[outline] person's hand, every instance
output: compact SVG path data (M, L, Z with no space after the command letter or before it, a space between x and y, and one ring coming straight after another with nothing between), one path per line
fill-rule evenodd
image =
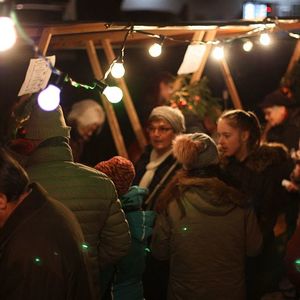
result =
M282 186L286 188L285 189L289 192L297 192L299 191L299 187L294 183L291 181L284 179L282 182Z

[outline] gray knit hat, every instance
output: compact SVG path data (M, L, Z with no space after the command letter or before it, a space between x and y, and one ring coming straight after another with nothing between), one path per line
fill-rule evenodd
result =
M173 129L174 129L175 133L181 133L185 131L185 120L184 116L181 111L177 108L173 108L168 106L158 106L153 109L148 119L148 121L150 121L154 118L158 118L163 119L169 122Z
M48 139L52 137L61 136L65 137L70 138L70 133L71 127L66 125L63 113L61 106L58 106L55 110L51 111L43 111L37 104L34 105L29 119L26 123L24 127L25 131L25 138L29 139L42 140L42 141Z
M202 133L195 133L191 134L185 134L179 135L174 139L173 144L173 153L178 162L182 164L184 169L188 170L204 168L208 166L217 164L219 162L219 158L218 154L217 147L213 139L206 134Z

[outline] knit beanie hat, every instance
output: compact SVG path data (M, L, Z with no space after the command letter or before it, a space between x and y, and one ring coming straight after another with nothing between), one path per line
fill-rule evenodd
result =
M100 128L104 123L105 119L105 114L103 109L101 105L95 101L90 99L86 99L73 104L73 105L69 114L67 118L68 122L73 123L71 122L75 121L79 127L85 127L93 124L97 124Z
M119 197L125 194L129 189L135 176L135 171L134 166L131 161L123 157L119 156L115 156L109 160L100 162L94 168L105 174L112 180L115 185Z
M213 139L206 134L202 133L194 133L190 134L185 134L179 135L174 139L173 144L173 153L178 162L182 164L184 169L188 170L204 168L213 165L217 164L219 162L219 158L218 154L217 147Z
M167 106L158 106L153 109L148 119L148 121L150 121L154 118L158 118L163 119L169 122L173 129L174 129L175 133L181 133L185 131L185 120L184 116L181 111L177 108L175 108Z
M33 107L29 120L24 124L25 138L44 141L52 137L60 136L70 138L70 127L66 125L63 113L61 106L58 106L55 110L51 111L45 111L40 108L36 103Z

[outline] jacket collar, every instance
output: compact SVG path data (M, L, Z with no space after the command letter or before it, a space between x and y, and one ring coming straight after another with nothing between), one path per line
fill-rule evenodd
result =
M62 140L57 143L58 142L52 142L51 144L51 141L45 144L43 143L31 154L28 160L27 165L29 167L34 164L43 162L60 161L69 161L73 162L73 157L71 148L66 140Z

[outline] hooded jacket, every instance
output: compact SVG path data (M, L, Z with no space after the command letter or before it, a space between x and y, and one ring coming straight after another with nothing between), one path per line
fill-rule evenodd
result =
M153 233L151 246L153 254L157 259L170 259L170 273L168 299L185 299L194 300L199 299L214 300L223 299L238 300L245 299L245 255L253 256L259 253L262 242L262 237L253 211L244 207L242 195L215 177L189 177L182 171L178 176L179 194L177 200L170 201L166 211L158 216Z
M107 265L115 263L119 259L126 254L129 249L131 242L128 224L122 211L120 201L118 200L115 188L111 180L104 174L92 168L73 162L71 150L65 138L52 138L42 143L32 154L28 160L26 169L31 180L39 182L47 191L50 195L58 200L68 207L74 213L78 220L83 232L93 264L93 279L97 288L100 284L100 273Z

